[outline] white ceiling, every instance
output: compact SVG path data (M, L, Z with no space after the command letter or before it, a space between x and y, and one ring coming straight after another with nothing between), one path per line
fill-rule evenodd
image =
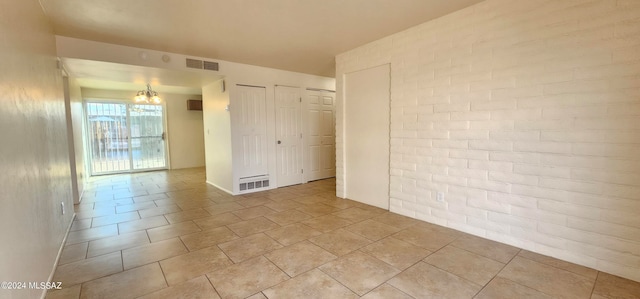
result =
M334 58L338 54L383 37L474 4L484 0L182 0L40 0L41 5L51 21L57 35L194 56L204 57L318 75L333 77L335 72Z

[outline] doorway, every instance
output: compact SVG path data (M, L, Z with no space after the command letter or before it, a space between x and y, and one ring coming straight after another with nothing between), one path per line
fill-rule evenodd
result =
M91 174L95 175L167 169L165 122L165 113L162 105L150 105L113 102L91 102L85 103L88 140L89 144L89 155Z
M346 116L344 121L345 177L345 189L347 198L385 209L389 210L390 154L390 66L387 64L351 73L344 75L345 93L344 107Z

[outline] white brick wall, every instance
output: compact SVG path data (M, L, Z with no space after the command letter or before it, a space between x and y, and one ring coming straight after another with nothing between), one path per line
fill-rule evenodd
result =
M344 196L343 122L344 74L387 63L391 64L391 105L390 209L394 212L528 249L640 281L640 123L640 0L488 0L479 4L346 52L336 57L338 99L337 122L337 195ZM435 202L435 192L445 192L446 204Z

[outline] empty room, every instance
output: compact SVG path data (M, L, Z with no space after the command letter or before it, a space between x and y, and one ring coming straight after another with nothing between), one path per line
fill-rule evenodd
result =
M0 298L640 298L640 0L344 0L187 1L3 0L0 9L0 162L1 176Z

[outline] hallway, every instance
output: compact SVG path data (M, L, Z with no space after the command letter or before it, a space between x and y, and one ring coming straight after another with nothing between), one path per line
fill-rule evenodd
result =
M240 196L231 196L205 183L204 169L191 169L96 177L92 178L81 203L76 208L77 214L53 280L62 282L63 289L49 292L47 298L358 298L608 298L640 298L640 284L605 273L402 216L356 202L335 197L335 180L331 179Z

